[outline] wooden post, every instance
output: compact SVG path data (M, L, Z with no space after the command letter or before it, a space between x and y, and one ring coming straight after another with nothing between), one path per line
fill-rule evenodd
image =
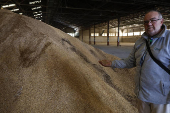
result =
M118 19L118 33L117 42L117 46L119 46L119 32L120 20L120 16Z
M82 30L82 43L83 41L83 28Z
M94 46L95 44L95 23L94 25Z
M109 46L109 22L108 20L107 27L107 46Z
M89 27L89 44L91 44L91 29Z

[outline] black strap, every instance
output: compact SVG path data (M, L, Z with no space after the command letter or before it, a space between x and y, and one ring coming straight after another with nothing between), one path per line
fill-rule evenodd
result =
M170 74L170 70L165 66L158 60L154 57L151 51L147 40L146 39L146 43L147 49L152 59L163 69L169 74Z

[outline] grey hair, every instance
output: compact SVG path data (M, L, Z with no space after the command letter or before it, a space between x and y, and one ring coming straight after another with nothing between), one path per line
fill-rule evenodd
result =
M151 10L146 13L147 14L150 12L157 12L158 14L159 19L162 19L163 17L161 13L159 11L155 10Z

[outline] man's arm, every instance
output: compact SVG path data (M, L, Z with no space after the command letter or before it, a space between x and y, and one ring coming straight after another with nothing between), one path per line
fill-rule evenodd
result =
M131 68L136 66L135 63L136 65L135 52L135 47L134 47L128 57L129 58L124 59L111 61L107 60L100 60L99 63L103 66L107 67L120 68Z

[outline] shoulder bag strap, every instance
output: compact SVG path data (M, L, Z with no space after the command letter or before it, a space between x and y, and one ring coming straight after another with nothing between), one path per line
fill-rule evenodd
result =
M151 51L147 40L145 38L147 49L152 59L163 69L169 74L170 74L170 70L165 66L158 60L154 57Z

